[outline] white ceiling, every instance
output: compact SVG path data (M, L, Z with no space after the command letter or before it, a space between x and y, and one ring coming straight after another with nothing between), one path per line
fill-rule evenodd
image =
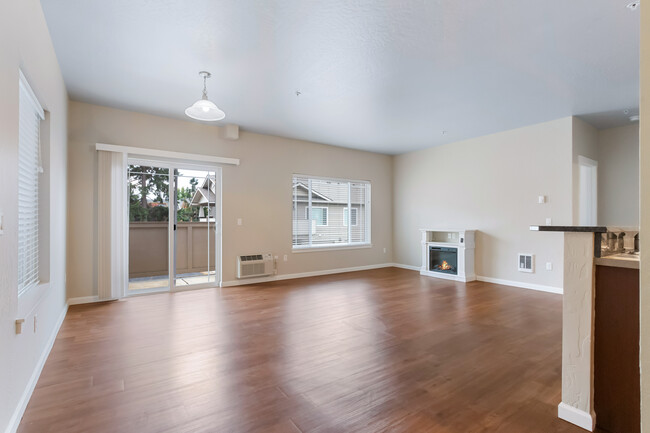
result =
M198 71L209 70L214 76L208 80L208 97L227 113L223 123L236 123L246 130L392 154L396 154L576 114L602 128L628 123L625 109L636 115L639 101L639 13L625 8L629 0L382 0L41 0L71 99L183 119L184 109L200 97L202 84Z

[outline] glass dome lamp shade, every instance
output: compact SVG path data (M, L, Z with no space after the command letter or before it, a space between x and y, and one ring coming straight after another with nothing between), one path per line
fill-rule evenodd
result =
M225 113L217 107L214 103L209 100L207 96L206 81L211 75L209 72L201 71L200 74L204 80L204 85L202 98L186 109L185 114L189 117L197 120L206 121L217 121L225 118Z
M212 102L207 99L200 99L191 106L185 110L185 114L189 117L197 120L206 121L216 121L221 120L225 118L225 113L221 110Z

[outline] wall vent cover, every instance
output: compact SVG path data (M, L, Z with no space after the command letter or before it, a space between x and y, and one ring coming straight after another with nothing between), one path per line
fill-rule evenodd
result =
M534 255L521 253L520 252L518 262L518 270L521 272L526 272L530 273L534 272Z

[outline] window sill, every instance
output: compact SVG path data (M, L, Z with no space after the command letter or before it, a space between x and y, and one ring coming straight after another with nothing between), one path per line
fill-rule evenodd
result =
M320 246L298 247L292 247L292 253L303 253L325 251L345 250L358 249L364 249L371 248L374 246L370 243L366 243L362 244L349 244L345 245L327 244Z
M18 298L17 318L24 318L30 315L40 303L49 290L50 284L49 282L42 282L23 293Z

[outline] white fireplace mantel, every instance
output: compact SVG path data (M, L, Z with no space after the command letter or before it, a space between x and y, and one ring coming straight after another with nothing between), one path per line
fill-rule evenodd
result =
M422 262L420 274L433 277L458 281L467 282L476 280L474 268L475 230L457 229L420 229L422 236ZM446 273L430 269L430 247L444 247L456 249L457 255L457 270L456 274Z

